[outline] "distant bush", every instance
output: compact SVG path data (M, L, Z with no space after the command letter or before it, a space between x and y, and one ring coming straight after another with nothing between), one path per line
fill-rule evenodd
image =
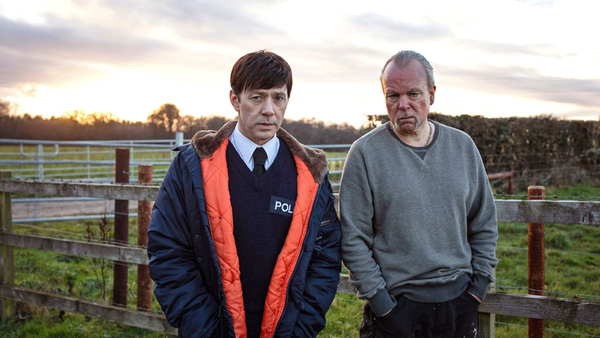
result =
M557 186L584 183L591 180L596 181L600 180L600 121L569 120L559 119L548 115L532 117L489 118L467 115L453 116L430 112L428 118L463 131L470 135L476 144L481 154L488 173L508 171L512 165L515 171L515 188L522 191L529 185L550 185ZM370 115L367 120L372 126L389 121L386 115Z
M513 166L515 173L515 189L520 192L530 185L563 186L600 180L599 156L600 150L600 122L558 119L548 115L533 117L488 118L468 115L452 116L433 112L428 115L430 119L464 131L472 137L480 152L488 173L507 171ZM147 122L122 121L110 113L99 113L85 114L80 111L67 112L64 116L45 119L39 116L32 117L27 114L20 116L11 113L9 104L0 100L2 104L0 138L18 139L65 140L173 139L176 131L182 131L187 140L200 130L217 130L230 119L222 116L178 116L168 123L159 119L151 119ZM362 127L357 128L346 123L327 123L314 119L284 120L282 126L302 143L311 145L320 144L350 144L376 126L389 120L387 115L366 115L367 119ZM506 180L501 180L495 187L498 191L507 190Z

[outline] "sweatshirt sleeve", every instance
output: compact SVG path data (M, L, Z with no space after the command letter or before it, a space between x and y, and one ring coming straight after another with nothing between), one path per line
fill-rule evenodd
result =
M489 283L495 280L493 275L494 269L498 261L495 255L498 235L497 220L497 216L494 198L484 166L480 155L475 145L473 144L477 173L476 191L474 198L467 216L467 231L468 241L471 248L472 259L471 263L473 271L473 275L467 289L469 291L484 300Z
M340 215L342 230L342 258L345 265L351 271L350 282L357 288L359 298L368 299L372 309L377 316L381 316L393 308L397 302L390 296L386 288L386 284L379 267L373 256L372 250L374 233L372 220L374 215L372 195L363 151L361 147L361 142L357 141L351 148L346 159L341 182L340 195Z

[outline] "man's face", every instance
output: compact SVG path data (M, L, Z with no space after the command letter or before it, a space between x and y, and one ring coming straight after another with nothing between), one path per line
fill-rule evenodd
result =
M382 77L382 84L389 118L395 132L399 135L416 135L424 126L431 104L433 104L436 87L428 88L426 71L422 65L416 60L411 60L406 67L400 68L392 61L387 66Z
M287 88L285 86L277 88L265 89L244 90L239 96L230 90L230 100L233 107L238 113L239 129L242 134L255 143L259 145L263 145L273 137L281 125L288 102Z

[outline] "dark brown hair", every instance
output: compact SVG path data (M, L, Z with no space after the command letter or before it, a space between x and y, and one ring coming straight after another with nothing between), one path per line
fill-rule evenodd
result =
M233 66L230 79L231 88L235 94L239 96L244 90L267 89L286 86L288 97L290 97L292 86L292 71L290 66L283 58L276 54L265 50L261 50L255 52L249 53L241 57Z

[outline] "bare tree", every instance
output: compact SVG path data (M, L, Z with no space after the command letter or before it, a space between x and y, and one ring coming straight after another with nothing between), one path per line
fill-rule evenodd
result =
M159 109L152 112L148 117L148 122L158 125L163 125L170 134L173 130L173 126L180 117L180 112L178 108L174 104L170 103L164 103Z
M9 115L11 111L11 105L9 101L4 101L0 100L0 119L2 119L9 116Z
M197 122L197 118L193 116L189 115L184 115L179 118L177 122L177 131L181 131L188 134L194 132L194 127L196 126Z

